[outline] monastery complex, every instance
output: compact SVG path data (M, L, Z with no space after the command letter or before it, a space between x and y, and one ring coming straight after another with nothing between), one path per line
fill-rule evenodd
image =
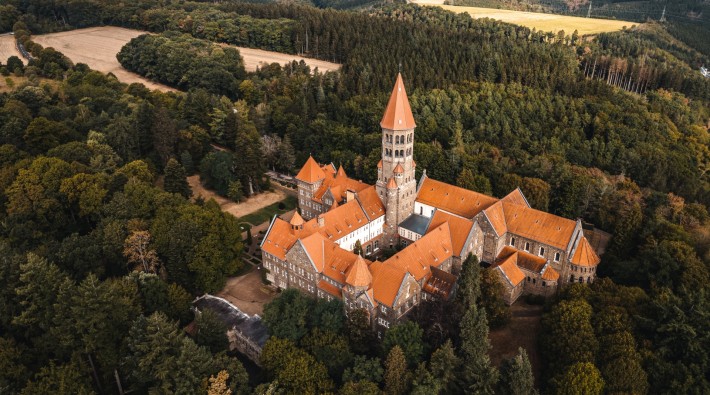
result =
M261 244L263 266L268 270L267 279L280 288L296 288L315 297L342 300L348 310L359 308L367 310L378 333L395 324L422 300L450 297L463 263L471 253L498 274L505 290L504 300L511 305L523 294L552 295L561 286L570 283L592 283L600 259L584 235L581 220L574 221L531 208L521 190L517 189L499 199L428 178L425 172L417 181L413 153L416 124L410 107L402 78L399 74L380 125L382 129L382 158L378 165L378 178L375 186L348 178L342 167L336 169L332 164L320 165L311 156L296 177L300 210L288 222L275 216ZM383 261L378 260L382 249L402 248L395 255ZM362 254L352 252L359 242Z

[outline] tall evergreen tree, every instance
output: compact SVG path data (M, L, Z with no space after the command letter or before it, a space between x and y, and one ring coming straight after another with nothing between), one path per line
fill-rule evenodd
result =
M385 374L384 378L385 384L385 392L389 395L401 395L406 394L410 386L411 374L407 369L407 362L404 353L400 347L396 345L390 350L385 363Z
M493 394L498 378L498 372L496 368L492 366L489 358L487 354L490 348L490 344L488 338L488 325L486 317L485 310L473 304L464 315L460 325L461 330L460 333L461 341L460 352L463 363L462 376L466 391L481 394Z
M192 197L192 192L187 181L185 169L181 166L179 162L173 158L170 158L165 168L164 175L164 191L172 193L176 193L188 198Z
M519 348L517 355L512 358L505 361L501 367L501 375L498 389L498 393L506 395L536 395L537 391L534 386L534 378L531 365L526 352L523 348Z
M431 373L441 381L442 390L446 393L457 393L459 390L459 383L457 379L457 374L461 365L461 361L456 354L453 346L451 340L447 340L444 344L437 349L431 356L429 366Z

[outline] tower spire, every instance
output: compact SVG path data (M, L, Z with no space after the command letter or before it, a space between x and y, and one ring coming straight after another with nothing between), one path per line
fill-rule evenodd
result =
M380 124L381 128L393 130L403 130L412 129L416 126L406 92L401 73L398 73L396 81L387 106Z

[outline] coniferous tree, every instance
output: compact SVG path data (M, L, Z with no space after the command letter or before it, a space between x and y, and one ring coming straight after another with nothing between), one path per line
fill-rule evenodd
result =
M432 354L429 365L429 368L434 377L437 377L441 382L442 390L446 393L457 393L459 389L459 384L457 377L461 363L461 361L456 354L450 339L448 340Z
M207 347L214 353L227 350L228 346L227 332L227 328L217 315L216 313L209 309L205 309L198 314L195 321L196 325L195 342L199 345Z
M401 395L406 394L410 386L411 374L407 369L407 363L405 355L401 348L396 345L390 350L385 363L385 373L384 377L385 387L385 392L389 395Z
M485 310L473 304L464 315L460 326L461 330L460 334L461 340L460 352L463 366L462 375L464 385L467 391L474 393L485 394L494 394L495 386L498 380L498 372L496 368L492 366L489 358L487 354L490 348L490 343L488 339L488 327Z
M523 348L519 348L517 355L512 358L505 361L501 367L501 374L498 389L498 393L508 395L536 395L537 391L534 386L534 378L531 365L526 352Z
M180 194L186 198L190 198L192 195L192 191L187 181L185 169L174 158L170 158L165 168L164 185L164 190L167 192Z

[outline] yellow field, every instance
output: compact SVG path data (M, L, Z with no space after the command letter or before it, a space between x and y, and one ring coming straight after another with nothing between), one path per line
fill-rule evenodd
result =
M15 39L13 35L6 34L4 35L0 35L0 63L5 64L8 58L12 56L16 56L25 63L25 60L18 51L15 46Z
M572 34L576 29L580 35L588 35L622 30L625 25L628 28L637 23L625 21L565 16L552 14L538 13L487 8L443 5L443 1L429 0L415 0L414 3L429 6L437 6L447 10L459 13L463 12L467 12L474 18L489 18L505 22L537 29L539 31L551 32L556 33L561 30L564 30L566 34Z
M100 27L81 29L64 32L32 36L32 40L46 47L52 47L61 52L75 63L85 63L95 70L107 73L112 73L121 81L126 83L141 82L149 88L164 91L174 91L174 89L152 81L124 69L116 59L116 55L124 45L133 38L148 32L116 27ZM255 71L257 66L274 62L282 64L295 60L303 60L313 68L317 67L322 72L339 69L341 65L333 63L286 54L247 48L235 47L239 50L244 62L247 71ZM11 51L14 47L6 45L6 50Z

